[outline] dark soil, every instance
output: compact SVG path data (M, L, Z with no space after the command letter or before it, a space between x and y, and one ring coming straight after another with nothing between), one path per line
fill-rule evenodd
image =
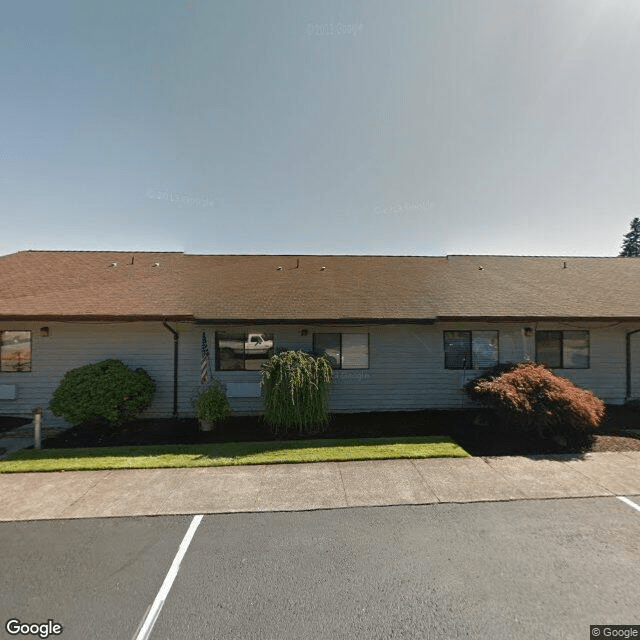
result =
M44 442L44 448L94 447L165 444L192 444L214 442L288 440L324 438L385 437L433 435L448 435L473 455L524 455L565 452L572 451L551 441L519 435L487 426L477 426L473 421L478 415L486 419L489 415L481 410L426 410L409 412L385 412L346 414L334 414L327 430L318 434L273 433L259 416L232 416L212 432L201 432L195 419L151 419L137 420L121 426L84 423ZM610 406L604 423L594 434L592 444L585 451L640 451L640 437L625 433L624 429L640 429L640 412L623 407Z
M0 434L32 422L32 418L27 418L7 416L0 416Z

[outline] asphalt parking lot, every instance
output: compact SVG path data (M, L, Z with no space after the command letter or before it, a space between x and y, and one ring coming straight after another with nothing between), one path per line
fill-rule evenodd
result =
M590 638L589 624L640 624L640 512L632 506L640 501L630 495L631 503L612 497L351 508L296 512L208 514L202 518L194 533L147 638L155 639L198 638ZM3 637L40 637L9 634L5 622L61 624L63 639L133 639L139 636L194 516L160 516L12 522L0 523L3 595L0 610Z

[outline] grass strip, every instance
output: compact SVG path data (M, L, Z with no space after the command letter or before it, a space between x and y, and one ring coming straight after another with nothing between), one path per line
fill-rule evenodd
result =
M21 450L0 463L0 473L47 471L95 470L133 468L183 468L217 466L363 460L442 457L469 457L468 453L447 436L421 436L415 437L351 439L216 443L210 444L117 447L82 449Z

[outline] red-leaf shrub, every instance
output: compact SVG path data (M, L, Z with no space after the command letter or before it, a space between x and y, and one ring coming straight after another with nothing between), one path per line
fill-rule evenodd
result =
M542 438L551 438L568 448L584 450L593 444L592 431L601 424L605 413L605 404L591 392L577 386L569 380L555 374L545 365L532 362L524 362L516 364L501 365L467 384L465 390L472 399L493 410L503 428L514 428L524 431L536 431Z

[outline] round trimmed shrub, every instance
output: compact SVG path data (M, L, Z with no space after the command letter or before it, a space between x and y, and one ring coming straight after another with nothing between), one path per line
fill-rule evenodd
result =
M134 418L138 412L150 405L152 395L155 389L155 383L143 369L139 368L134 371L119 361L112 359L84 366L68 371L53 395L50 408L55 415L62 417L73 425L86 421L105 420L113 424L125 422Z
M554 441L561 448L584 451L593 445L593 430L600 426L605 414L605 403L590 391L580 388L566 378L557 375L545 365L532 362L500 365L466 384L465 389L471 399L493 410L502 429L515 429L529 434L533 432L543 439Z
M327 404L327 387L332 381L332 368L327 356L316 356L300 351L285 351L275 354L262 365L261 377L261 386L265 389L264 417L274 433L296 429L302 434L316 433L325 429L330 419Z

